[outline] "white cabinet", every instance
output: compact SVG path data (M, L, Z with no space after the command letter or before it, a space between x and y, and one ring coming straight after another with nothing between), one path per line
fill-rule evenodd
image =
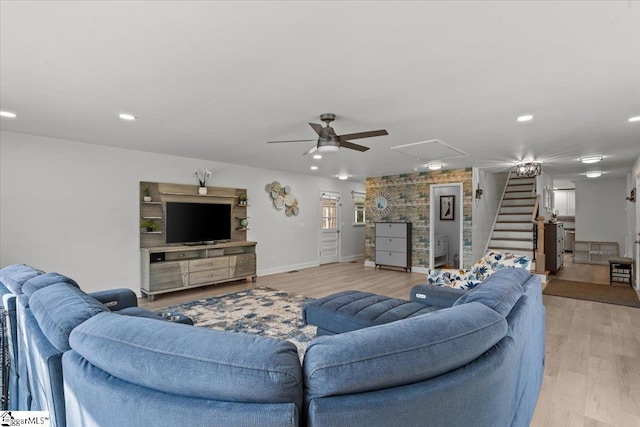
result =
M558 216L575 216L575 190L572 189L568 190L554 190L554 209L558 211Z
M448 236L444 235L434 235L434 246L433 250L434 252L434 267L442 266L447 264L448 260Z
M383 266L388 266L404 268L407 272L411 270L411 257L412 253L411 246L412 242L411 237L411 223L375 223L375 261L376 267Z

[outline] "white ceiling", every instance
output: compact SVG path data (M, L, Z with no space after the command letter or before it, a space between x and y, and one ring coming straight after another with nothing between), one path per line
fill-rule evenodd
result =
M586 170L602 169L608 177L627 174L640 154L640 122L630 123L627 118L640 115L640 1L270 2L143 1L133 2L0 1L0 108L18 113L17 119L1 118L1 128L5 130L145 151L324 176L347 172L355 179L421 170L443 150L419 150L419 159L390 147L435 139L468 155L444 160L446 169L475 166L490 171L508 171L518 160L543 160L543 170L559 180L578 180ZM386 128L390 135L353 141L372 148L364 153L343 149L318 161L302 154L315 143L266 144L268 140L311 139L316 135L307 122L320 123L319 114L327 112L338 115L333 125L338 134ZM595 167L578 163L579 156L601 154L606 159ZM119 112L135 114L139 120L128 123L117 118ZM515 121L521 114L534 114L534 120L523 124Z

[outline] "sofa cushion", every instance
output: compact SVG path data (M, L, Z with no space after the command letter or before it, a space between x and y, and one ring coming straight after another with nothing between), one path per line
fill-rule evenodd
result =
M242 333L236 333L192 327L138 317L123 316L113 313L100 313L73 330L70 341L72 349L93 365L115 377L136 385L172 394L233 402L250 402L273 403L295 402L301 409L302 397L302 371L296 347L291 342Z
M329 333L343 333L375 325L383 324L427 313L436 310L436 308L422 304L361 291L348 290L323 297L307 303L303 308L303 319L306 324L314 325Z
M46 273L34 277L28 280L23 284L22 289L23 293L30 297L35 292L40 289L51 285L57 283L61 283L63 282L79 288L79 286L74 280L69 278L65 276L54 272Z
M33 268L24 264L15 264L2 268L0 271L0 282L9 290L14 294L19 295L23 293L22 288L23 284L28 280L44 272Z
M452 306L456 306L476 301L481 303L495 310L503 316L507 316L513 307L524 293L522 284L531 277L531 273L524 269L514 268L500 269L491 275L479 285L459 298Z
M307 349L304 360L305 386L308 400L318 397L360 393L411 384L429 379L463 366L477 358L501 340L507 332L507 321L496 312L477 302L462 306L443 309L427 314L390 323L336 335L320 337L313 341Z
M56 283L33 293L29 300L30 308L42 331L52 345L62 352L69 350L69 336L72 330L83 322L101 312L108 310L104 305L89 296L73 285L65 283Z

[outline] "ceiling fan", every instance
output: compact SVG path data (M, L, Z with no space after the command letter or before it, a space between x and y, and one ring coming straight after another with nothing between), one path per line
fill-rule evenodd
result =
M388 135L387 130L380 130L363 132L341 135L337 135L334 130L329 124L335 120L335 114L329 113L325 113L320 116L321 121L325 122L325 127L315 123L308 123L318 135L317 144L302 155L306 155L318 151L321 153L332 153L337 151L342 147L364 152L370 148L347 141L349 140ZM309 142L317 140L311 139L308 140L267 141L269 143Z

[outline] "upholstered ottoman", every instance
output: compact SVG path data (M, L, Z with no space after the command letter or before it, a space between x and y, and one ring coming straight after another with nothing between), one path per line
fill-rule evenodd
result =
M429 306L418 302L413 302L365 292L350 290L320 298L306 304L303 308L302 318L306 324L317 326L317 335L330 335L342 333L395 321L431 312L439 309L440 307Z

